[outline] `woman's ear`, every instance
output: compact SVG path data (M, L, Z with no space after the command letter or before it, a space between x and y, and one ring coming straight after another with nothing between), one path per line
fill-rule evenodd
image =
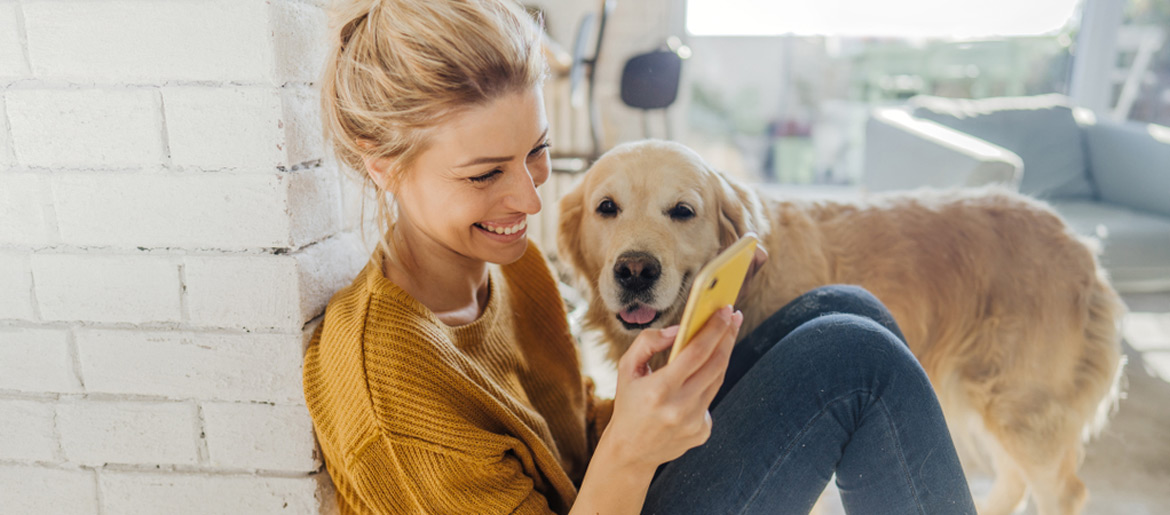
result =
M580 243L580 233L581 223L584 212L583 198L584 190L584 182L582 182L562 198L557 205L559 209L557 239L558 254L563 262L569 265L570 270L575 276L580 277L585 273L584 258Z
M391 183L390 179L394 168L394 159L387 157L376 157L369 154L363 153L362 158L367 174L372 178L377 186L382 190L389 190ZM359 139L356 144L365 152L371 152L374 148L373 143L368 140L363 139Z

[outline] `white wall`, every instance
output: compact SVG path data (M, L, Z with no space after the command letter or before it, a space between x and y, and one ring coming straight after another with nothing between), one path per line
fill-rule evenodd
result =
M315 444L300 385L303 347L330 295L354 276L368 255L355 232L357 199L326 155L320 132L315 81L323 55L325 20L321 0L0 0L0 513L249 513L316 513L333 509L332 492Z

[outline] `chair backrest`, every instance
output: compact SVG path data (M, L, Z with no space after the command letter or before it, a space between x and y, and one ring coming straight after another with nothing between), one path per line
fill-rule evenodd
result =
M681 72L681 57L674 52L667 50L660 50L633 56L626 63L621 76L620 97L625 104L631 107L642 109L661 109L671 106L677 97Z

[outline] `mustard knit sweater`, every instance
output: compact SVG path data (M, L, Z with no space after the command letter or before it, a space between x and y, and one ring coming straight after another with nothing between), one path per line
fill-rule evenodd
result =
M305 397L342 513L428 513L439 514L566 513L573 503L591 453L613 405L608 401L594 405L591 382L580 373L578 356L555 280L539 250L532 243L517 263L489 269L489 299L482 315L475 322L455 328L444 325L432 312L382 275L380 250L350 285L333 296L306 352L304 367Z

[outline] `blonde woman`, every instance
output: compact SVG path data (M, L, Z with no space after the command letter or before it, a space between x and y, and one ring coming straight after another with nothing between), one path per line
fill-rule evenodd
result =
M743 316L725 307L671 365L651 372L645 362L668 347L677 328L644 330L619 364L616 399L595 400L580 366L556 283L540 251L526 239L526 220L543 208L536 190L549 176L549 136L540 90L544 67L536 24L508 0L351 0L333 6L334 46L322 84L324 124L337 157L394 205L379 204L386 234L363 271L332 299L305 355L304 379L306 399L342 513L650 513L807 512L835 469L849 505L874 513L972 513L969 495L932 391L883 306L855 287L814 291L778 313L731 353Z

